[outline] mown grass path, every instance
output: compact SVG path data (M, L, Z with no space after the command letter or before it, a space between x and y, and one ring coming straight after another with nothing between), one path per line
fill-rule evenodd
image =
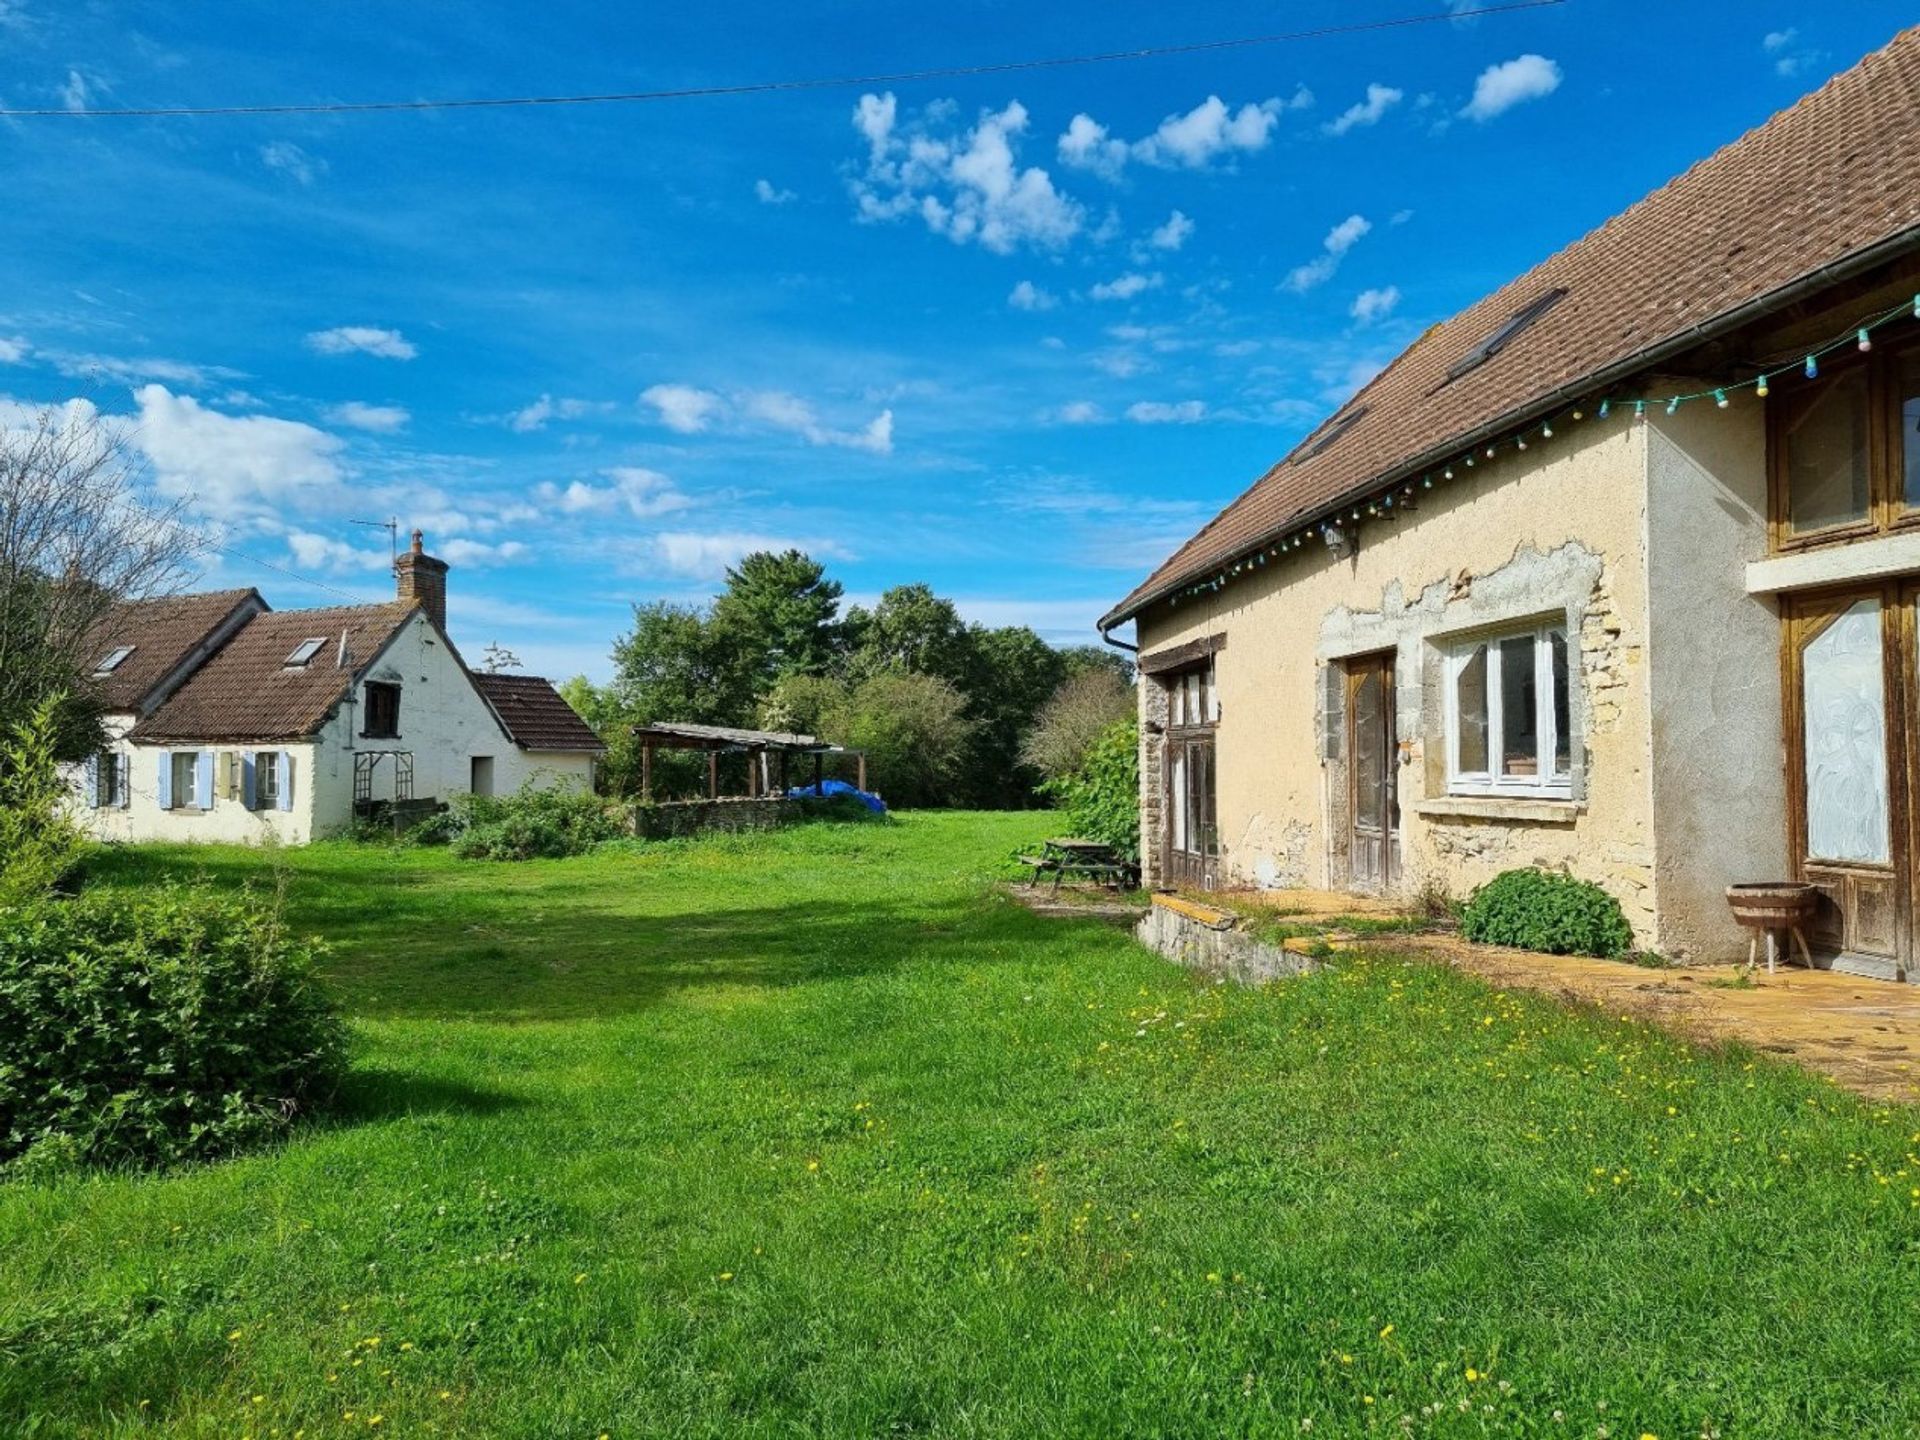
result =
M1649 1029L1386 957L1343 957L1337 971L1252 992L1199 983L1096 922L1041 920L992 893L1005 856L1046 828L1044 816L943 814L513 867L331 845L273 856L226 850L131 852L106 866L102 884L205 872L221 885L284 876L291 917L335 947L328 967L364 1041L348 1112L273 1152L184 1173L0 1184L0 1435L615 1437L1237 1435L1909 1436L1920 1430L1920 1119L1743 1053L1707 1054Z

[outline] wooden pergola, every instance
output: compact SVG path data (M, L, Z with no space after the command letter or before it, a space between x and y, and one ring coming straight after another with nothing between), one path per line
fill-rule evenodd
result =
M867 785L865 752L827 743L808 735L676 722L658 722L633 727L632 734L641 746L641 799L651 800L653 759L655 749L701 750L707 754L709 800L719 800L719 761L722 754L739 753L749 756L747 798L785 798L790 785L790 768L793 757L813 757L812 787L823 794L824 762L827 756L852 756L857 764L857 787L864 791Z

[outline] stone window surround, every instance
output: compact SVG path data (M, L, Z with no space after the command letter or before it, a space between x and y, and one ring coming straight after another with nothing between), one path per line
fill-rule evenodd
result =
M1397 582L1387 588L1380 611L1360 612L1337 608L1324 619L1317 653L1324 696L1327 670L1351 658L1391 651L1395 654L1396 721L1404 766L1411 761L1411 745L1420 747L1423 774L1411 785L1404 776L1399 788L1402 812L1433 818L1515 823L1570 823L1585 812L1588 793L1588 732L1583 633L1603 566L1600 556L1571 541L1545 555L1523 546L1505 566L1483 575L1436 582L1406 602ZM1451 795L1448 788L1445 690L1449 650L1464 640L1547 624L1563 624L1569 645L1569 726L1572 736L1570 794L1564 797ZM1331 853L1345 820L1346 762L1342 743L1330 743L1325 728L1334 722L1323 705L1318 716Z

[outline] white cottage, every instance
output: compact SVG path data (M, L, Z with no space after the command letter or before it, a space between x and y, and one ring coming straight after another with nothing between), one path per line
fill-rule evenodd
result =
M95 630L96 683L107 716L108 746L75 772L77 796L91 831L100 839L304 843L396 803L442 800L462 793L507 794L531 783L590 787L603 744L545 679L477 675L470 671L445 632L446 563L426 553L416 530L410 550L396 561L397 596L392 603L275 612L251 589L130 603L115 610Z

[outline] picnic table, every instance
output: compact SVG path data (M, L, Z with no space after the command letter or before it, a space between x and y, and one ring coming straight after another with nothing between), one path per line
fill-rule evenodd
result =
M1020 855L1019 862L1032 868L1028 884L1031 889L1046 875L1052 875L1052 892L1057 894L1063 880L1071 875L1118 886L1133 882L1137 876L1137 867L1132 860L1114 847L1104 843L1075 837L1057 837L1043 840L1040 855Z

